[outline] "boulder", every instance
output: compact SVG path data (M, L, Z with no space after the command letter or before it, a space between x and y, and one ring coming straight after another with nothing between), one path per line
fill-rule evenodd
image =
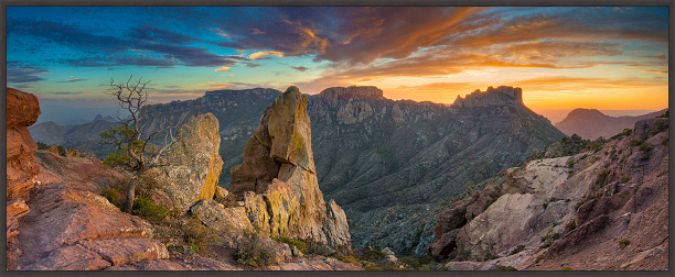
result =
M207 113L191 117L182 125L174 142L161 157L160 162L161 166L149 169L144 174L144 180L151 180L154 185L150 186L150 196L154 201L171 210L188 211L193 204L200 200L213 199L216 191L217 182L222 169L223 162L218 152L220 145L219 127L217 119L211 113Z
M327 206L319 187L311 145L311 126L307 111L308 97L304 95L295 87L290 87L287 91L278 97L271 106L267 108L257 129L250 140L245 144L243 162L232 169L232 183L229 190L239 199L243 200L249 218L255 227L263 233L275 238L286 237L307 241L315 251L328 247L329 251L351 252L351 245L346 217L340 207L333 201Z

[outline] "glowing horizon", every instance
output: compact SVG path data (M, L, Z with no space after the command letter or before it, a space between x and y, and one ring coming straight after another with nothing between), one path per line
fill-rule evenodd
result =
M111 79L124 80L132 74L152 81L154 102L198 98L205 91L228 88L270 87L282 90L296 84L304 93L315 94L328 87L358 85L375 86L383 90L387 98L450 103L459 95L502 85L521 87L525 104L534 111L552 118L551 112L583 108L606 110L659 110L668 107L668 7L543 7L539 8L485 7L442 8L438 7L399 8L297 7L277 8L247 7L7 7L7 58L8 86L35 93L43 100L70 103L75 107L86 101L106 99L105 86Z

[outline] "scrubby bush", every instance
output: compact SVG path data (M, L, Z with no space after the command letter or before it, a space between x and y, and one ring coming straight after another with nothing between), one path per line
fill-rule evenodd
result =
M166 218L171 214L169 210L162 206L156 203L149 197L145 195L139 195L134 204L132 209L132 213L150 221L155 223L163 221Z
M101 195L106 198L109 202L118 207L122 207L124 203L125 199L124 193L119 189L116 187L110 186L105 188L101 191Z
M337 255L339 256L335 256L335 258L343 262L348 263L359 266L363 265L362 264L361 262L356 256L352 255Z
M286 237L282 237L277 240L280 242L285 243L292 247L293 246L295 246L300 252L304 253L308 253L309 251L309 247L307 243L305 241L298 239Z
M626 239L621 239L623 240L619 240L618 242L620 249L624 249L626 247L631 244L631 241Z
M541 242L543 243L541 247L543 248L547 248L551 246L556 240L560 238L560 234L558 233L547 233L546 235L541 238Z
M668 127L668 122L664 120L657 120L653 126L652 127L651 134L654 135L666 130Z
M573 230L576 229L576 221L574 220L572 220L568 222L565 227L566 231L568 231L568 232Z
M200 253L206 250L209 245L213 245L217 239L217 234L211 229L207 227L196 217L192 217L185 223L181 227L184 237L185 242L189 244L189 251L193 253ZM141 201L142 198L137 199L137 203Z
M262 240L256 232L245 234L245 238L240 241L235 252L234 257L238 264L246 265L256 267L269 265L273 264L274 250L269 248Z
M499 271L517 271L517 269L511 266L507 266L497 265L496 270Z
M49 148L49 144L48 146L47 144L40 142L35 143L37 144L37 149L40 150L44 150Z
M608 181L609 175L610 177L612 173L611 170L605 169L599 173L595 183L597 185L603 185Z

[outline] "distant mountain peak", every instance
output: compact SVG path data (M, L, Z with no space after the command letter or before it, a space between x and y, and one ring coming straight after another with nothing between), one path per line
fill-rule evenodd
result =
M568 118L577 117L581 117L585 118L590 116L599 117L611 117L607 115L596 109L577 108L573 110L568 114Z
M385 99L382 90L376 87L372 86L350 86L348 87L333 87L325 89L321 92L319 94L320 97L329 99L333 100L344 99Z
M599 137L603 137L607 138L617 134L626 128L632 128L636 121L657 117L663 114L665 110L645 114L637 116L619 116L617 117L608 115L596 109L578 108L569 112L566 118L555 124L558 129L568 135L576 134L586 139L595 139Z
M486 91L476 90L463 98L459 95L451 106L456 107L478 107L501 106L523 106L522 93L522 89L517 87L504 86L500 86L496 88L489 86Z

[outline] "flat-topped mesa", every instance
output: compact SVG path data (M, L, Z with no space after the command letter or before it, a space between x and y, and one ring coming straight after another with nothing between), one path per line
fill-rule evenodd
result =
M489 87L485 92L477 90L467 95L463 98L459 95L451 106L459 108L484 107L497 106L524 106L522 98L522 90L521 88L505 86L500 86L497 88Z
M260 233L275 238L292 238L306 241L314 252L328 254L337 252L344 253L351 253L351 239L344 211L332 201L327 206L319 187L311 145L311 123L307 112L308 96L301 93L297 87L289 87L286 92L277 97L264 113L257 130L245 145L242 163L231 170L232 182L230 189L234 196L243 201L249 219Z
M382 90L376 87L372 86L350 86L348 87L333 87L325 89L318 95L321 97L333 101L347 99L358 99L362 100L369 99L384 99L383 92Z

